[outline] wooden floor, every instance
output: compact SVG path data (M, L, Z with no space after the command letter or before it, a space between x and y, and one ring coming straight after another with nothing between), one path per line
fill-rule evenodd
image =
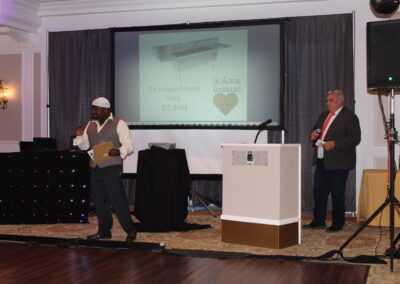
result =
M305 283L336 283L347 284L366 283L368 272L368 266L361 266L336 263L277 261L251 258L239 259L215 259L170 255L157 252L140 252L129 250L89 248L66 248L54 246L33 246L24 244L5 242L0 242L0 283L75 283L186 283Z

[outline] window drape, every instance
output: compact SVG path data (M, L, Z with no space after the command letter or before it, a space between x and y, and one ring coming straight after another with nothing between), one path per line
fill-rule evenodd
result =
M325 100L327 91L333 89L341 89L344 93L346 106L354 111L354 81L353 58L353 14L336 15L301 17L290 18L285 22L286 58L285 68L286 72L285 100L284 104L286 133L285 143L298 143L302 145L302 211L313 211L313 179L314 167L312 167L312 157L313 151L309 136L313 126L321 112L326 109ZM352 170L349 175L346 191L346 211L355 212L355 174ZM270 142L280 143L280 133L269 133Z
M56 138L58 143L58 149L63 150L69 148L70 138L75 132L75 128L79 125L85 126L90 117L90 108L92 100L101 96L111 99L113 78L112 71L112 46L111 29L104 30L92 30L60 32L53 32L49 33L49 52L48 61L49 83L49 104L50 126L50 136Z

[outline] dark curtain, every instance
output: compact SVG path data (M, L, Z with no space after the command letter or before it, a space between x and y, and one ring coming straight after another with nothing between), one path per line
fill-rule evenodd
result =
M354 83L353 60L353 21L352 14L317 16L292 18L285 23L286 37L286 66L285 111L285 123L287 132L284 143L299 143L302 147L302 211L313 211L313 178L312 155L313 151L309 137L310 132L321 111L326 110L325 101L327 91L331 89L341 89L344 93L347 107L354 110ZM346 211L355 211L355 176L353 170L349 176L346 197ZM269 136L270 142L280 143L280 132L271 132Z
M63 150L69 148L70 138L75 132L75 128L79 125L85 126L90 117L90 108L92 100L101 96L111 99L113 77L112 72L112 49L111 30L93 30L62 32L55 32L49 33L49 49L48 68L49 72L50 136L56 138L58 143L58 149Z

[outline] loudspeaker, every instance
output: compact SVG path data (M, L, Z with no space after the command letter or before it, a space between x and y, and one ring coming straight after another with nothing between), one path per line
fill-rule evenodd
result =
M371 22L367 23L367 74L368 88L373 89L400 89L400 20L391 20L387 21Z
M371 5L377 13L384 14L390 14L394 12L399 6L399 0L371 0L370 3Z

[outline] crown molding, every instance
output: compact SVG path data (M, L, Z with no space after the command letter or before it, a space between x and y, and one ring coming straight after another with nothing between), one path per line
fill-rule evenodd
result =
M1 27L0 28L0 36L7 36L17 43L19 48L30 48L35 46L37 42L37 38L36 34L32 33L26 32L16 29L9 27L3 26Z
M191 8L229 6L258 5L288 3L315 2L320 2L333 1L331 0L251 0L247 1L239 0L116 0L112 1L108 0L41 0L38 15L41 17L62 16L85 14L114 13L119 12L130 12L152 10L159 10L178 9Z
M36 33L41 24L41 20L38 15L39 7L39 0L15 0L11 1L7 0L0 0L0 25L2 25L18 29L23 31L32 33Z

